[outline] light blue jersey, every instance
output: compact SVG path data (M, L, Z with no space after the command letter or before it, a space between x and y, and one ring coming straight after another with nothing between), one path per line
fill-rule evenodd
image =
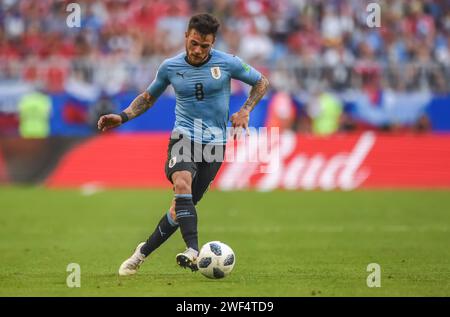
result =
M190 136L193 141L200 143L226 144L226 129L229 117L230 79L236 79L253 86L261 77L260 73L236 56L212 49L209 58L199 66L193 66L187 62L186 53L182 53L172 58L167 59L160 65L156 77L147 89L148 93L157 98L162 94L169 84L173 85L176 95L175 124L173 130Z

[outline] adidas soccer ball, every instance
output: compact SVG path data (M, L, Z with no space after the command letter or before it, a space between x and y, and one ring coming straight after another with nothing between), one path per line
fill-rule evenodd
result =
M233 250L227 245L219 241L212 241L205 244L201 249L198 256L197 261L198 268L201 273L205 276L212 279L218 279L223 278L231 273L235 264L235 256Z

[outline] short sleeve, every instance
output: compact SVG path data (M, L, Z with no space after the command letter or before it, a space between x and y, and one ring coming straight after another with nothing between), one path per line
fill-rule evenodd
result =
M252 86L256 84L261 77L261 73L249 65L242 61L239 57L235 56L230 56L229 63L231 78L239 80L247 84Z
M168 78L167 63L166 61L161 64L153 81L148 87L146 90L148 93L154 97L158 98L164 91L170 83L169 79Z

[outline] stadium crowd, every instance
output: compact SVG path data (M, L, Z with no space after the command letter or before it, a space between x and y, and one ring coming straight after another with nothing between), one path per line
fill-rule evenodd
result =
M33 83L39 82L50 93L75 90L88 94L96 89L111 94L130 89L143 90L153 78L157 67L163 59L184 50L184 33L189 16L195 12L211 12L221 20L221 32L214 47L237 55L270 77L273 90L289 94L292 100L297 113L304 113L311 118L318 111L312 110L311 101L322 93L343 93L337 102L348 100L348 92L356 89L364 94L372 104L380 104L381 92L387 89L399 92L410 91L432 93L447 93L450 89L450 6L446 0L376 0L381 9L381 27L367 27L367 5L373 1L350 0L130 0L76 1L81 7L81 27L68 28L66 21L68 16L67 5L74 1L51 1L3 0L0 5L0 80L18 79ZM347 118L340 116L343 126L352 127ZM374 125L385 126L381 119ZM243 87L233 86L233 92ZM286 114L293 111L280 111Z

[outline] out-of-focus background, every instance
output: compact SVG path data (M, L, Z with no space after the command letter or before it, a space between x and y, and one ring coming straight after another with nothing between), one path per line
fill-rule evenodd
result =
M450 177L450 3L445 0L329 0L110 0L100 1L0 0L0 185L0 211L1 295L119 295L184 296L176 281L189 281L191 296L249 296L450 295L449 267ZM185 276L174 266L173 256L183 247L181 236L173 239L157 253L136 280L115 284L115 270L139 239L146 237L171 200L170 184L163 175L168 139L174 122L175 96L170 86L149 112L109 133L98 133L95 123L101 114L121 111L151 83L162 60L184 51L184 34L190 15L201 12L213 13L221 24L214 48L237 55L270 78L270 91L250 115L252 128L279 127L280 139L270 146L280 155L261 162L224 162L211 190L199 205L201 242L220 240L230 243L237 255L236 272L229 279L230 283L204 286L199 276ZM64 285L66 263L81 262L87 286L75 294ZM373 261L382 265L383 288L366 287L366 266ZM230 113L238 110L246 99L250 87L233 80ZM80 6L79 27L68 27L77 21L70 3ZM372 3L380 8L378 21ZM23 265L33 259L35 269ZM239 144L228 145L240 151Z
M27 1L5 0L0 5L0 137L15 140L12 144L1 141L0 168L1 180L33 182L46 180L55 163L71 143L97 137L96 122L100 114L121 111L153 80L158 66L163 60L184 50L184 34L190 15L197 12L210 12L217 16L222 24L214 47L237 55L266 75L271 81L271 91L252 114L251 123L253 127L278 126L283 131L290 131L310 136L348 135L370 130L387 135L432 136L450 131L450 13L447 1L379 1L379 26L368 27L368 21L377 22L370 14L369 1L235 0L196 1L180 0L148 1L128 0L80 1L80 27L68 27L70 1ZM118 129L117 134L139 132L150 133L171 131L174 119L174 94L170 87L150 112ZM52 152L33 173L10 158L25 144L39 144L15 138L45 139L38 148L47 147L44 152ZM249 88L237 81L232 81L231 113L237 110L245 100ZM415 151L421 155L422 142L415 145ZM31 163L38 164L39 160L33 158ZM445 185L450 185L447 173ZM442 145L448 147L447 138Z

